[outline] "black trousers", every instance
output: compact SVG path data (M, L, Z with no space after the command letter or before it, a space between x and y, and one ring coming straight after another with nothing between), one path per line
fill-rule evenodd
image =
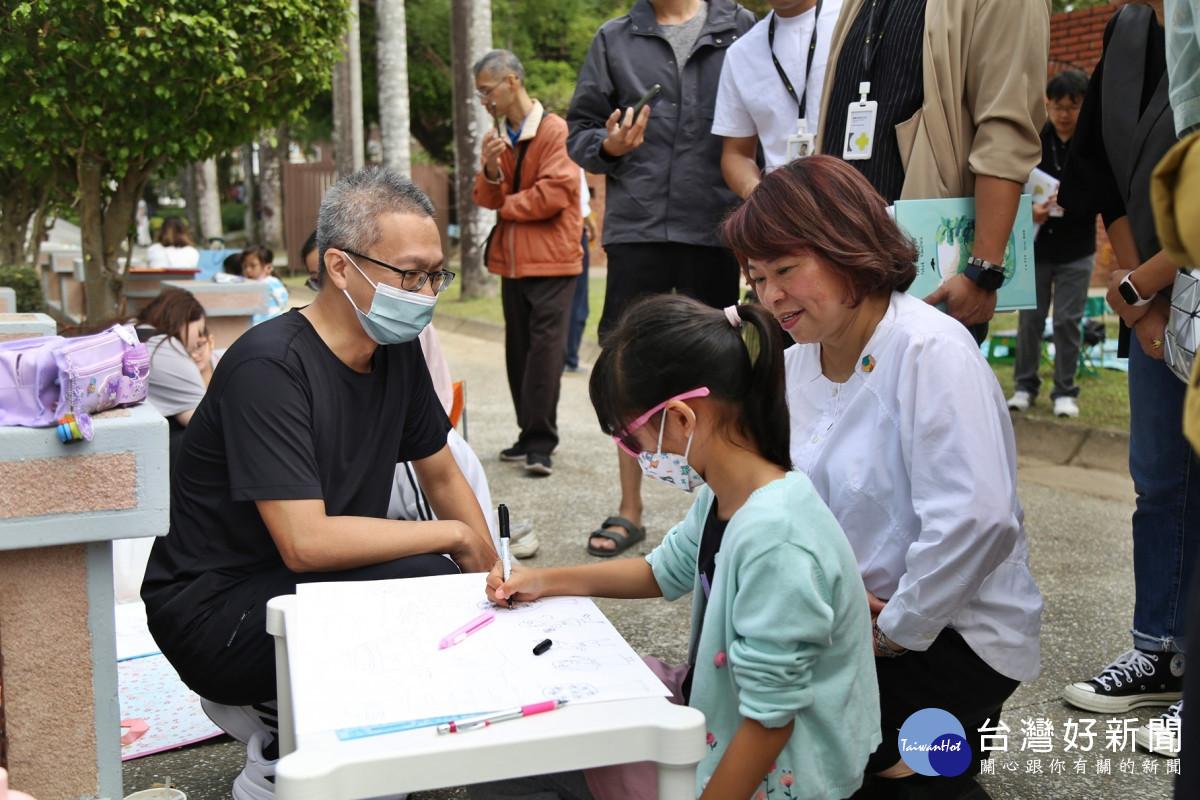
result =
M151 621L151 630L164 653L185 684L203 698L227 705L247 705L276 699L274 637L265 631L266 604L272 597L295 593L297 585L311 582L379 580L459 573L459 569L451 560L440 555L430 554L399 559L372 566L335 572L295 573L282 566L264 570L223 591L219 600L187 621L172 620L172 607L180 597L167 604Z
M598 330L601 346L627 306L641 296L675 291L694 298L712 307L723 308L738 302L739 272L736 260L730 251L721 247L662 242L641 244L613 244L605 247L608 259L605 301Z
M897 658L876 658L877 679L880 693L882 743L869 759L864 784L853 800L872 798L956 798L973 785L975 776L980 772L980 760L988 756L982 749L984 736L978 731L990 718L989 728L996 727L1004 703L1020 683L995 671L976 654L956 631L947 628L942 631L929 649L923 652L910 651ZM972 765L959 777L919 776L903 779L874 779L873 774L890 767L900 760L898 736L901 725L915 712L925 708L941 708L960 720L973 753Z
M505 354L508 380L520 431L517 444L527 452L552 453L559 441L556 418L564 363L567 332L577 276L565 276L501 279L501 296L505 322Z

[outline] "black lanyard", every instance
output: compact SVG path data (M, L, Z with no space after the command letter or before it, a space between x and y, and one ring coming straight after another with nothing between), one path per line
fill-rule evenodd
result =
M887 13L891 0L870 0L868 15L867 34L863 54L863 81L870 82L873 76L874 65L878 54L878 46L884 36L882 28L886 25Z
M799 110L799 119L806 119L806 92L807 84L811 76L811 72L817 41L817 26L823 0L818 0L815 7L813 27L808 50L805 78L805 85L798 96L790 79L774 52L773 45L777 15L773 11L768 29L768 43L773 63L785 87L793 100L797 102Z

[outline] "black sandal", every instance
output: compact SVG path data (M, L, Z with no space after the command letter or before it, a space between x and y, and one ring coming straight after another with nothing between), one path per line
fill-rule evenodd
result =
M588 553L598 557L611 557L619 554L645 539L645 528L636 526L628 519L618 516L610 516L602 522L602 527L589 534ZM602 549L594 547L590 542L590 538L607 538L615 543L616 547L612 549ZM607 526L614 526L622 528L626 531L625 535L607 529Z

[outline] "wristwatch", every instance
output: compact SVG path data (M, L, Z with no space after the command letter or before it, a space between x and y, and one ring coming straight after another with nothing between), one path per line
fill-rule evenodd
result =
M980 288L986 291L995 291L1004 283L1004 272L1002 267L977 257L969 257L963 274Z
M1118 290L1123 300L1130 306L1143 306L1151 302L1152 298L1142 298L1131 280L1132 272L1126 275L1119 284Z

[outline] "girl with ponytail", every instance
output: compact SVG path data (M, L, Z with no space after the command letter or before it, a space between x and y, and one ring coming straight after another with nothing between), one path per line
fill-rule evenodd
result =
M849 797L859 787L868 755L879 744L878 711L866 594L846 537L805 476L791 469L782 351L778 324L760 305L741 305L717 311L683 295L653 295L628 307L592 371L590 392L601 427L655 479L697 495L690 512L647 557L539 570L515 565L507 581L498 565L488 577L488 597L498 603L557 595L676 599L694 592L691 663L671 668L654 659L646 659L680 701L702 710L707 718L709 751L697 770L697 795L706 798L746 798L761 793L833 800ZM638 798L655 796L654 765L640 764L534 777L470 788L472 797Z

